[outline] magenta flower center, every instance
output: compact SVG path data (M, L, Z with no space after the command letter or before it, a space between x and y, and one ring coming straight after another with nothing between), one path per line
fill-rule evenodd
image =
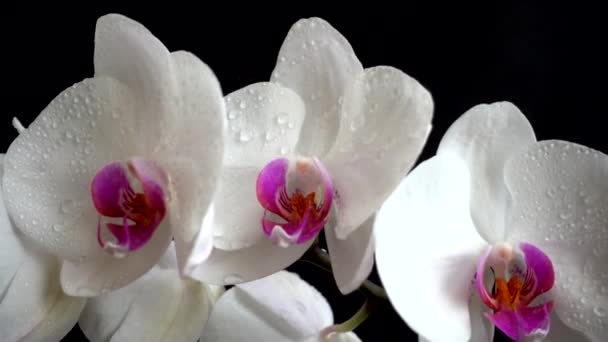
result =
M476 284L477 291L485 305L492 309L494 313L486 315L496 326L512 339L517 341L527 336L535 335L546 336L550 327L550 313L553 307L553 301L537 301L541 303L531 303L552 288L555 280L553 266L548 256L535 246L527 243L520 243L520 249L524 260L522 264L509 246L492 246L480 261L477 269ZM493 288L490 293L486 288L484 282L484 271L488 265L494 272Z
M167 183L166 175L156 163L139 158L133 158L124 162L118 161L107 164L97 172L91 183L91 191L93 203L99 214L97 230L97 237L100 247L119 257L143 247L151 238L164 217L166 212L165 201L165 190Z
M303 243L315 237L326 224L333 200L333 186L327 170L318 159L299 158L293 162L283 157L270 162L259 173L256 186L257 199L264 209L264 214L261 221L264 233L274 242L282 246L287 246L297 243Z

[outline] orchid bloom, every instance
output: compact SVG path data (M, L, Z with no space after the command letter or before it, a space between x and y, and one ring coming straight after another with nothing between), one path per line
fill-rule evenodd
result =
M422 338L432 341L491 341L495 326L513 340L573 341L572 336L585 336L594 341L603 341L608 334L606 311L608 307L608 267L606 263L608 248L608 159L605 154L577 144L554 140L537 142L531 126L522 113L512 104L503 102L474 107L455 122L443 137L436 156L416 167L379 210L375 223L377 246L376 254L379 273L391 301L400 315Z
M343 294L355 290L368 275L373 265L374 244L372 234L374 213L414 163L422 148L430 131L433 103L429 92L415 80L395 68L383 66L363 69L347 40L324 20L313 18L298 21L290 30L281 49L271 82L253 84L226 96L229 137L226 146L223 172L214 201L214 217L207 220L213 232L213 249L209 258L194 268L190 275L201 281L218 284L233 284L260 278L285 268L301 257L324 228L336 281Z
M86 301L86 299L67 296L62 291L59 280L59 273L60 265L56 258L36 250L35 246L17 233L12 225L6 212L0 185L0 334L2 341L11 342L15 341L30 342L59 340L65 336L76 323ZM3 163L4 155L0 155L0 177L3 172Z
M129 342L158 340L191 342L199 339L209 316L213 304L224 288L212 287L187 278L180 278L172 244L159 263L137 280L123 288L89 299L78 324L90 342L100 341Z
M215 189L223 152L224 105L219 84L209 68L194 56L185 52L169 53L162 43L140 24L119 15L108 15L98 19L95 37L95 77L80 82L61 93L11 145L6 154L3 187L7 209L17 228L44 251L61 259L61 286L67 294L78 296L92 296L125 286L142 275L157 263L174 238L178 257L182 271L195 243L206 235L200 232L201 222Z
M313 287L303 280L296 274L285 271L280 271L270 276L250 282L240 284L227 291L218 301L214 307L201 337L201 342L277 341L292 342L360 342L359 338L352 332L345 333L329 332L327 328L333 326L333 314L331 308L325 298ZM247 327L242 329L234 327Z

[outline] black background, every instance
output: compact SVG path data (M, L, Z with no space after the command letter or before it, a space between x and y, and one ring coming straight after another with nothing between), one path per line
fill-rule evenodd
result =
M364 66L389 65L397 67L420 81L432 93L435 103L434 128L421 159L432 156L443 133L458 116L474 105L502 100L512 101L525 113L535 129L538 139L560 139L576 142L608 153L605 125L606 56L603 50L606 44L605 11L579 2L569 5L510 2L499 5L447 5L440 3L422 5L406 2L390 6L374 2L359 6L352 4L332 9L307 2L288 2L276 7L244 6L233 4L218 7L200 2L196 5L186 6L166 2L158 5L123 6L52 8L41 8L32 3L21 9L3 8L0 23L0 41L2 45L2 113L0 117L1 139L0 151L5 151L16 134L11 125L11 117L18 116L26 127L54 97L70 85L93 75L93 44L95 21L101 15L112 12L124 14L144 24L171 50L188 50L196 54L214 70L226 94L251 83L268 80L275 63L280 46L291 25L299 18L319 16L327 20L349 40ZM416 337L389 306L381 308L356 331L364 341L415 341ZM301 264L292 267L321 290L331 302L338 322L346 319L357 310L362 301L360 295L340 297L329 274ZM77 341L84 338L76 327L65 339Z

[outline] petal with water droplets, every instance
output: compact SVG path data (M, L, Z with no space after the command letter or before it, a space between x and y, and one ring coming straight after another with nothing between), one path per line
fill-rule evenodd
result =
M363 72L362 66L347 40L327 22L319 18L301 19L292 26L280 50L278 60L272 75L271 80L293 90L302 97L306 105L306 116L296 151L301 155L322 157L328 152L334 141L339 128L339 102L346 89L357 76Z
M608 200L608 156L602 153L580 145L563 141L552 140L538 142L515 156L506 164L505 180L513 199L508 224L508 237L512 242L523 241L533 243L549 256L555 269L555 286L554 291L555 311L566 325L598 340L608 335L608 293L606 289L608 285L608 265L605 261L608 257L608 208L605 204Z
M376 211L413 165L422 149L430 131L433 103L429 92L416 81L399 70L391 67L374 67L366 70L347 88L340 114L340 127L335 144L323 161L331 173L336 191L337 221L336 234L339 239L344 239Z
M83 256L93 256L105 254L98 245L96 234L99 215L91 200L91 182L96 172L110 161L122 160L138 155L129 132L137 129L131 115L136 109L130 89L110 78L93 78L77 84L66 90L51 102L26 130L15 139L8 150L5 159L5 172L3 180L7 209L16 226L26 235L42 246L50 253L66 259L77 260ZM120 113L120 121L113 117L114 113Z
M170 176L172 191L168 207L168 217L174 237L178 262L183 272L188 257L193 252L196 239L209 236L211 232L201 232L202 221L216 191L220 174L224 149L224 134L226 123L224 102L219 83L210 68L192 54L182 51L171 54L179 97L173 111L174 115L163 129L167 139L160 142L156 158Z
M471 174L471 212L475 223L481 235L488 241L492 243L499 243L504 241L504 237L506 213L509 196L504 181L504 165L513 152L519 150L536 141L533 130L529 122L517 107L508 102L495 102L497 103L477 105L469 110L453 123L443 137L437 152L438 155L449 153L460 157L466 162Z
M69 297L62 293L59 281L59 264L53 256L39 252L33 244L22 239L13 228L6 213L0 186L0 335L4 341L24 341L29 342L55 340L59 340L65 336L75 324L86 301L81 298ZM3 170L2 160L3 155L0 155L0 178Z

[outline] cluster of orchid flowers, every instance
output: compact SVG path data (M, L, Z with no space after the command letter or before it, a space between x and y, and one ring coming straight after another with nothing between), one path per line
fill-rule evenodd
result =
M430 93L418 82L396 68L381 66L364 69L345 38L321 18L305 19L294 24L283 43L270 81L252 84L224 97L214 73L192 53L170 51L142 25L120 15L106 15L97 21L94 59L95 75L65 90L26 128L14 121L19 134L0 161L0 340L5 341L60 341L77 323L90 341L360 341L355 333L336 328L330 306L320 293L296 275L283 270L314 248L323 229L335 282L344 295L357 290L372 272L375 256L379 274L391 304L409 326L425 341L492 341L495 327L515 341L606 341L608 334L608 156L590 148L559 140L537 141L531 126L519 109L509 102L477 105L460 117L445 134L435 156L412 169L429 135L434 106Z

